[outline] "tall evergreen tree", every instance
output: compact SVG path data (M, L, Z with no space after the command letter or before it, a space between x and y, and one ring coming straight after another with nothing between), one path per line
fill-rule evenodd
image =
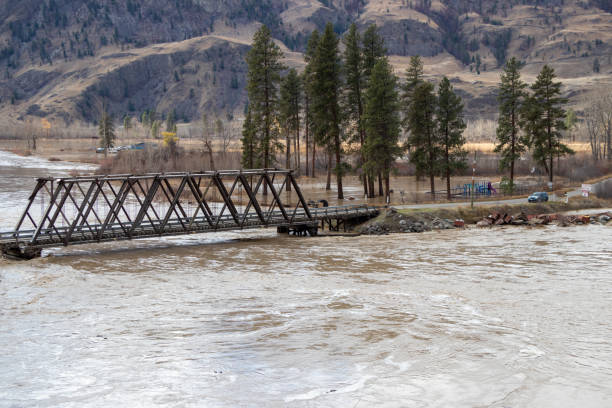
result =
M320 144L326 146L329 155L335 155L335 170L337 182L337 193L339 199L343 199L342 177L345 169L342 160L342 137L340 126L342 119L342 113L340 107L340 97L342 85L341 78L341 67L338 46L338 39L333 29L333 25L328 23L318 45L313 80L313 108L316 131L315 135Z
M440 174L446 178L447 195L447 199L451 199L450 177L459 170L466 168L466 158L467 152L463 148L465 141L463 134L466 125L463 119L463 104L460 97L456 95L450 82L445 75L440 83L437 98L438 102L436 118L437 124L442 150L442 154L439 167Z
M501 76L498 99L499 103L499 111L498 126L496 132L497 138L499 142L495 148L495 152L501 153L500 168L503 169L510 168L510 192L514 187L514 173L515 161L519 159L522 153L527 149L529 142L528 138L520 135L520 113L527 94L525 89L527 85L521 80L520 75L521 63L513 56L506 64Z
M408 135L410 127L408 118L409 118L410 105L412 102L414 91L419 84L423 82L423 63L420 55L411 56L409 66L406 71L406 81L402 89L402 109L404 117L402 124L404 130ZM418 180L421 175L418 168L417 169L416 175ZM409 144L406 144L405 148L410 148Z
M366 160L364 152L365 133L363 120L364 110L364 90L363 61L363 55L360 44L360 36L354 23L352 23L344 40L345 49L344 54L344 73L346 81L346 91L345 110L347 117L355 126L355 133L349 136L350 142L359 142L360 159L361 161L360 166L364 165ZM368 196L368 185L365 171L363 175L364 194Z
M124 131L127 138L129 135L129 131L132 127L131 117L128 115L127 114L124 118L123 123Z
M104 109L101 116L99 123L98 129L98 133L100 140L100 146L105 148L105 154L108 149L114 146L115 135L113 119L108 112Z
M363 63L363 72L364 86L367 88L373 68L380 58L385 56L387 52L384 44L384 40L379 33L379 30L376 24L371 24L363 34L362 41ZM379 195L384 195L383 186L382 173L378 173L378 185ZM368 190L374 191L374 177L369 177L368 184Z
M174 110L171 110L168 114L167 118L166 119L166 131L168 132L172 132L176 133L177 129L175 115L176 117Z
M553 69L545 64L531 88L533 92L526 105L525 127L530 138L534 159L544 167L549 177L549 182L553 184L554 168L554 158L575 153L569 147L561 142L562 132L565 128L564 122L565 112L562 106L567 103L567 99L560 96L561 92L561 82L554 82L555 74Z
M366 83L368 82L373 68L380 58L385 56L387 52L384 44L384 40L380 34L376 24L371 24L363 34L362 44L363 54L363 73Z
M291 168L291 144L293 140L295 150L294 155L297 163L295 168L299 175L299 151L297 147L299 139L300 123L301 95L301 85L299 77L295 69L291 69L282 81L280 93L280 115L284 129L286 133L286 144L285 148L286 156L286 168ZM287 188L288 192L290 188L288 184Z
M315 29L311 34L308 41L304 58L305 58L306 66L302 76L304 95L304 108L306 155L306 176L308 176L309 160L309 145L312 144L312 170L311 175L315 178L315 165L316 143L314 139L314 124L312 108L313 92L313 79L318 45L320 38L319 32Z
M398 144L400 131L399 103L397 89L397 79L386 57L379 59L372 71L366 97L364 124L367 136L364 146L366 161L364 168L369 175L382 174L385 182L385 196L389 201L390 185L390 173L395 159L402 153ZM374 196L372 191L369 196Z
M438 133L436 128L435 113L437 103L433 85L427 82L421 82L414 90L412 102L409 108L407 120L410 133L409 137L409 141L412 151L410 161L415 165L417 174L429 174L432 197L435 197L435 177L438 172L438 164L441 154L441 150Z
M242 144L242 149L241 164L243 168L248 169L259 167L259 156L257 150L258 146L257 141L257 126L249 108L247 112L243 125L241 142Z
M410 102L412 98L412 94L417 85L423 81L423 63L421 57L418 55L411 57L410 61L409 66L406 71L406 82L403 87L403 91L402 98L404 102L404 106L406 111Z
M258 124L257 135L258 142L260 146L258 150L262 155L262 163L265 168L271 167L278 137L278 130L276 124L278 116L278 91L280 80L280 74L284 67L280 61L283 55L280 49L273 41L269 30L264 24L255 34L252 46L246 57L248 67L247 80L247 87L249 102L249 107L252 117L261 118L254 122ZM267 195L267 185L264 185L263 195Z

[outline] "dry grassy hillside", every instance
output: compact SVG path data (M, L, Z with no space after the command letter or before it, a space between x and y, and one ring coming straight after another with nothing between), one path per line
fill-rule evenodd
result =
M423 0L234 0L227 2L208 0L181 0L173 7L156 0L135 6L136 2L125 0L91 2L86 0L38 2L30 0L0 7L0 112L5 121L19 122L46 117L61 124L77 120L94 121L104 103L116 117L137 116L145 109L153 109L162 114L174 109L180 121L196 121L204 111L230 117L241 117L246 102L244 57L253 34L262 21L270 25L286 56L287 65L302 68L302 49L310 32L331 20L340 34L353 20L362 29L373 22L379 26L397 73L402 76L411 54L424 55L426 75L432 80L447 75L465 100L467 114L470 119L493 118L496 110L495 95L500 66L507 57L516 56L525 62L524 75L531 82L544 63L552 65L565 85L564 91L578 111L590 93L612 88L612 14L601 9L606 2L545 0L536 6L529 0L519 2ZM595 58L600 72L594 72ZM74 12L67 18L63 17L66 11Z

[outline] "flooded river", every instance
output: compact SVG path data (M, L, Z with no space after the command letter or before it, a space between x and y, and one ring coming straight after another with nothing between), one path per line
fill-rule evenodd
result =
M271 230L197 235L45 250L43 258L28 262L0 262L0 407L254 407L610 407L612 398L612 228L596 225L581 227L470 229L404 235L306 238L282 236ZM0 228L7 229L19 213L35 175L49 164L56 175L68 171L70 165L40 162L20 169L0 152Z

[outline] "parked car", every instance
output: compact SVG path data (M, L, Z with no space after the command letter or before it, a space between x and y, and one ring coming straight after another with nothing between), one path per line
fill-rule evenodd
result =
M533 192L528 198L528 202L544 202L548 201L549 198L547 193L545 192Z

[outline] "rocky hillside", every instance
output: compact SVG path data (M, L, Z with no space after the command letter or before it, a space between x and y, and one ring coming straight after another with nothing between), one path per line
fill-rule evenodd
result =
M300 68L303 64L301 53L309 33L331 21L340 34L354 21L362 28L374 22L379 26L398 74L402 74L410 55L419 54L425 57L426 73L432 77L449 76L465 98L468 114L473 117L492 116L495 111L495 88L499 75L499 67L508 56L515 55L526 62L525 75L530 81L544 63L552 64L566 84L565 90L579 108L586 94L610 87L612 75L612 9L608 0L323 0L144 0L22 0L18 2L3 1L0 8L0 112L4 118L13 121L44 117L69 123L75 120L95 121L102 104L107 105L115 116L136 115L148 108L162 113L175 109L180 120L194 121L205 111L237 117L242 114L246 102L244 58L254 32L261 23L267 24L285 52L287 65Z

